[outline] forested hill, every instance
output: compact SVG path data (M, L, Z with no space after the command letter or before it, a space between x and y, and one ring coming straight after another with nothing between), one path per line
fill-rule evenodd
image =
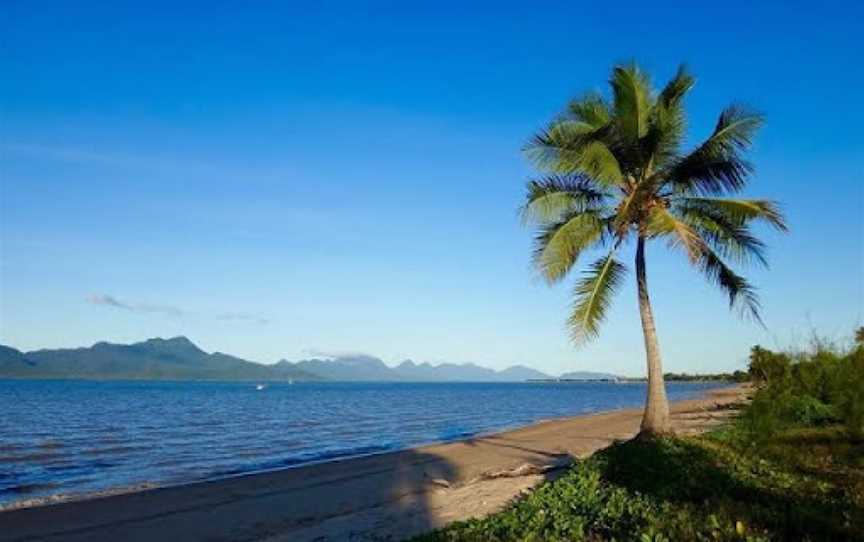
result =
M218 352L206 353L184 336L168 339L156 338L128 345L100 342L88 348L40 350L24 353L6 346L0 346L0 377L11 378L127 379L185 380L321 380L318 376L292 366L263 365Z

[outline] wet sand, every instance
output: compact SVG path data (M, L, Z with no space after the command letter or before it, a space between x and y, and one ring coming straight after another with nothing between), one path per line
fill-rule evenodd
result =
M427 446L396 452L227 479L8 511L0 513L0 541L127 541L177 540L192 541L260 541L279 542L363 540L399 540L459 520L491 514L534 485L553 477L575 457L584 457L620 439L628 439L637 432L642 410L628 409L543 422L511 431L460 442ZM702 398L678 402L672 406L674 428L681 433L698 433L723 422L734 411L729 407L744 400L747 390L743 385L706 392Z

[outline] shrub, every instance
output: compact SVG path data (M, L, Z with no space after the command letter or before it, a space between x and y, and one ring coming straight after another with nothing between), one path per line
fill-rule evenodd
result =
M864 439L864 345L859 344L856 349L842 360L839 364L838 370L832 379L829 393L832 403L836 405L838 415L851 435L859 439Z
M815 340L812 351L794 354L776 353L758 346L752 347L750 359L750 374L760 387L751 404L739 421L740 425L754 441L769 437L782 429L797 426L818 426L836 422L843 423L850 435L860 439L864 438L864 343L858 342L856 346L845 351L825 340Z
M751 349L749 371L751 378L755 381L769 383L776 382L784 379L788 374L791 361L787 355L774 353L757 345Z
M835 420L834 409L829 405L810 395L803 395L792 398L788 406L788 416L794 424L809 426L815 426L824 425Z

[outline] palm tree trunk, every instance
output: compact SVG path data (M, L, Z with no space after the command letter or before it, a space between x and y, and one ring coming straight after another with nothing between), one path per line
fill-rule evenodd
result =
M646 403L640 431L641 435L648 436L672 432L669 417L669 407L665 389L660 351L648 291L645 261L645 240L641 235L638 240L636 256L636 266L638 297L640 314L644 338L647 361L648 385Z

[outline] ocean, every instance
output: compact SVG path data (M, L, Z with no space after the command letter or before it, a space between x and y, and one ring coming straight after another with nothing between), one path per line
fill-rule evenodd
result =
M259 390L254 382L48 381L0 380L0 509L67 496L94 494L124 488L172 485L290 467L340 458L397 450L434 442L450 441L527 425L540 420L642 405L645 394L645 384L568 383L272 383ZM718 384L692 383L669 383L670 401L694 396Z

